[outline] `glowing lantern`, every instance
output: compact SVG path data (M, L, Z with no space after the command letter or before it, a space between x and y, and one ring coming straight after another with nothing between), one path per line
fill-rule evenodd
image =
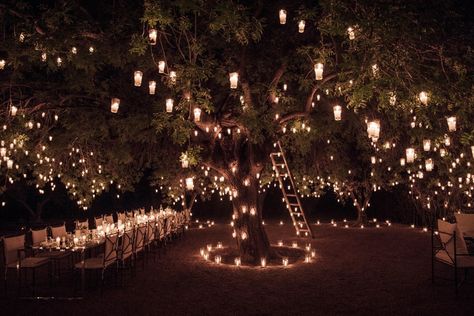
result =
M12 105L10 111L11 116L16 116L18 109L16 106Z
M425 160L425 167L426 171L430 172L431 171L433 170L434 164L433 160L430 158Z
M419 98L420 102L424 105L427 105L428 103L428 95L425 91L421 91L419 94Z
M289 261L287 257L283 257L282 260L283 267L284 265L285 267L289 265L288 264Z
M340 105L337 105L333 106L334 117L335 121L340 121L342 116L342 107Z
M367 124L367 130L368 136L373 142L377 142L378 139L380 135L380 121L378 120L372 120L374 121L369 121Z
M267 258L261 258L261 266L262 268L266 267L267 262L266 259Z
M6 155L7 149L5 147L1 147L0 150L0 157L5 157Z
M396 104L396 94L394 92L390 92L389 95L389 104L393 106Z
M170 79L171 84L175 84L176 82L176 80L177 76L175 71L170 71L169 77Z
M134 85L137 87L141 86L142 82L143 74L141 71L135 71L134 74Z
M71 53L75 55L76 53L77 55L77 48L76 47L72 47L71 49Z
M161 60L158 63L158 67L159 73L164 73L165 69L165 65L166 65L165 61Z
M374 164L376 163L376 157L375 156L371 156L371 163Z
M348 27L347 30L348 36L350 40L354 40L355 38L355 31L353 27Z
M282 9L279 12L279 16L280 24L286 24L287 12L286 10Z
M452 117L448 117L447 120L448 128L450 132L455 132L456 130L456 117L454 116L450 116Z
M440 151L440 155L441 157L445 157L446 155L446 150L443 148L441 148Z
M13 167L13 165L14 161L10 159L8 159L7 162L7 167L8 169L12 169Z
M240 266L241 264L241 258L240 257L236 257L234 260L234 262L236 266Z
M149 38L150 45L156 45L157 39L157 30L155 29L150 29L149 32L148 36Z
M413 163L415 159L415 149L413 148L407 148L406 151L406 162L409 163Z
M3 70L6 64L6 61L3 59L1 59L0 62L0 70Z
M184 154L181 159L181 162L182 168L188 168L189 166L189 160L186 154Z
M200 122L201 120L201 112L202 112L200 108L196 108L193 110L194 114L194 121L196 122Z
M229 74L230 86L231 89L235 89L237 88L239 75L237 72L233 72Z
M217 264L221 264L221 261L222 259L220 255L216 255L215 258L215 263Z
M318 63L314 65L314 69L316 78L316 80L322 80L323 78L323 67L324 67L322 63Z
M47 58L47 53L43 52L41 55L41 58L42 62L46 62Z
M444 138L444 142L446 146L450 146L451 144L451 140L449 136L447 135L445 135Z
M59 68L62 64L62 60L61 57L57 57L56 62L57 60L57 65Z
M430 151L431 147L431 140L429 139L424 139L423 142L423 147L424 151Z
M299 32L300 33L304 33L305 27L305 22L304 20L300 20L298 24Z
M372 70L373 76L377 76L379 72L379 69L377 64L373 64L372 66Z
M405 166L406 160L405 162L405 158L401 158L400 160L400 164L401 166Z
M167 99L166 100L166 111L167 113L171 113L173 111L174 101L173 99L169 98Z
M186 178L185 181L186 185L186 189L189 190L193 190L194 188L193 178Z
M473 158L474 156L474 146L471 146L471 151Z
M112 98L111 101L111 111L112 113L116 113L118 112L120 103L120 99L116 98Z
M156 86L156 81L149 81L149 93L150 95L154 95L155 94Z

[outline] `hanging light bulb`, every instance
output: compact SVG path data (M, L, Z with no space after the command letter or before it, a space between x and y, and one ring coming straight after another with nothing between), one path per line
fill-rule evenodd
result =
M158 63L158 67L159 73L164 73L165 69L165 65L166 65L165 61L161 60Z
M61 57L57 57L56 62L57 62L57 66L60 67L62 65L62 61Z
M422 90L419 94L419 99L422 104L426 106L428 103L428 98L429 100L427 92L423 91Z
M117 113L119 109L120 101L120 99L118 98L112 98L111 101L111 112L113 113Z
M239 74L237 72L233 72L229 74L230 88L232 89L236 89L238 85Z
M143 74L142 72L137 70L137 71L134 72L134 84L136 87L140 87L142 83Z
M409 163L413 163L415 159L415 149L413 148L407 148L406 151L406 162Z
M175 71L170 71L169 77L170 79L171 84L176 84L176 81L177 75Z
M342 107L340 105L337 105L333 106L334 117L335 121L340 121L342 117Z
M314 65L315 77L316 75L316 80L322 80L323 78L323 67L324 67L322 63L317 63Z
M149 93L150 95L154 95L155 94L156 86L156 81L149 81Z
M202 112L200 108L196 107L196 109L195 107L193 111L194 113L194 121L196 122L200 122L201 120L201 112Z
M423 142L423 147L424 151L430 151L431 147L431 140L429 139L424 139Z
M353 27L348 27L347 30L348 36L350 40L354 40L355 38L355 31Z
M186 187L187 190L193 190L194 188L193 178L190 177L185 179Z
M12 105L11 104L10 112L11 116L16 116L18 109L16 106Z
M448 117L447 120L448 128L450 132L455 132L456 130L456 117L454 116L450 116L452 117Z
M286 10L282 9L280 10L279 11L279 19L281 25L286 24L287 12Z
M305 22L304 20L300 20L298 24L299 33L304 33L305 27Z
M425 160L425 167L426 171L430 172L431 171L433 170L434 166L433 160L430 158Z
M169 98L167 99L166 100L166 112L169 113L173 112L174 100L170 98Z
M379 140L380 132L380 121L378 120L372 120L374 121L369 121L367 124L367 130L368 136L373 142L377 142L378 138Z
M150 29L149 31L148 38L149 36L149 41L150 45L156 45L157 41L157 30L155 29Z

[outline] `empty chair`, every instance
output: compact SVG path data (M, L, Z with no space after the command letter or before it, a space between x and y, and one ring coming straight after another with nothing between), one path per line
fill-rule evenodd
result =
M129 211L127 213L126 211L126 216L129 218L133 218L134 217L134 213Z
M128 267L132 267L133 263L133 259L134 239L135 233L133 229L130 229L125 231L122 236L122 239L117 251L117 258L119 265L122 270L128 266Z
M122 213L117 213L117 217L119 221L120 220L123 224L126 220L126 216L125 213L121 212Z
M464 269L474 268L474 254L469 254L466 244L459 231L456 224L452 224L438 219L438 229L439 247L435 247L434 242L434 231L432 235L432 277L434 282L435 273L434 270L435 262L439 262L446 265L453 267L454 277L454 281L456 293L459 285L458 282L458 269Z
M89 229L89 222L86 218L84 221L76 220L75 223L76 229Z
M40 246L41 243L47 240L48 235L47 232L47 228L42 228L44 229L39 229L35 230L31 229L30 231L31 237L32 246L36 247Z
M457 225L458 228L463 237L467 237L474 238L474 214L455 214Z
M96 228L103 225L103 217L95 217L94 219Z
M51 226L50 228L51 232L51 236L54 240L55 239L58 237L62 238L67 236L67 233L66 228L64 223L63 225L59 226Z
M114 220L112 215L106 215L105 217L105 221L110 224L113 224L114 222Z

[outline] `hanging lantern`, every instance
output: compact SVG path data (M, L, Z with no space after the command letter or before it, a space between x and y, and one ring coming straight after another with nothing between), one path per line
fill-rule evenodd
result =
M47 60L47 53L43 52L41 55L41 60L42 62L46 62Z
M451 144L451 140L449 136L445 134L444 137L444 143L446 146L450 146Z
M305 27L305 22L304 20L300 20L298 24L299 33L304 33Z
M142 83L143 73L140 71L135 71L134 74L134 84L136 87L140 87Z
M181 156L181 162L182 168L188 168L189 166L189 160L186 154L183 154L182 158Z
M169 77L170 79L171 84L176 84L176 80L177 76L175 71L170 71Z
M371 162L372 164L376 164L376 157L375 156L371 156Z
M342 107L340 105L337 105L333 106L334 117L335 121L340 121L342 116Z
M377 142L378 138L379 140L380 130L380 121L378 120L372 120L374 121L369 121L367 124L367 130L368 136L373 142Z
M0 70L3 70L6 64L6 61L3 59L1 59L0 62Z
M428 103L428 95L425 91L421 91L419 94L419 99L422 104L426 106Z
M355 31L353 27L348 27L347 30L348 36L350 40L354 40L355 38Z
M316 78L316 80L322 80L323 78L323 67L324 67L322 63L318 63L314 65L314 69Z
M405 166L406 161L405 158L401 158L400 160L400 164L401 166Z
M57 57L56 62L57 62L57 66L60 67L62 65L62 61L61 57Z
M447 152L446 151L444 148L441 148L440 151L440 155L441 157L445 157Z
M14 161L10 159L8 159L7 162L7 167L8 169L12 169L13 167L13 165Z
M390 92L389 95L389 103L392 107L393 106L396 104L396 96L395 92Z
M201 109L196 107L196 109L195 107L193 111L194 113L194 121L196 122L200 122L201 120L201 111L202 113Z
M187 190L193 190L194 188L193 178L189 177L191 178L187 178L185 179L186 187Z
M372 68L372 72L374 77L378 75L379 71L378 65L377 64L373 64L371 68Z
M430 172L432 171L434 167L434 163L432 159L430 158L425 160L425 167L426 171Z
M72 47L71 49L71 53L75 55L76 53L77 55L77 48L76 47Z
M455 132L456 130L456 117L454 116L450 116L452 117L448 117L447 120L448 128L450 132Z
M154 95L155 94L156 86L156 81L149 81L149 93L150 95Z
M406 162L409 163L413 163L415 159L415 149L413 148L407 148L406 151Z
M156 45L157 41L157 30L155 29L150 29L148 34L149 38L150 45Z
M230 86L231 89L235 89L237 88L239 75L237 72L233 72L229 74Z
M471 151L473 158L474 156L474 146L471 146Z
M112 98L111 101L111 112L113 113L117 113L119 109L120 101L120 99L118 98Z
M12 105L10 111L11 116L16 116L18 109L16 106Z
M279 12L279 16L280 24L286 24L287 12L286 10L282 9Z
M423 147L424 151L430 151L431 147L431 140L429 139L424 139L423 142Z
M174 101L173 99L169 98L167 99L166 100L166 111L167 113L171 113L173 111Z
M159 73L164 73L165 69L165 65L166 65L165 61L161 60L158 63L158 67Z

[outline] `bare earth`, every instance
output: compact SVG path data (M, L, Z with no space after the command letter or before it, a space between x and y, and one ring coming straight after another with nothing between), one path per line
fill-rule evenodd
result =
M140 263L136 277L127 279L123 288L113 286L112 277L101 298L99 290L91 289L85 300L73 301L38 301L9 298L0 300L2 315L168 315L382 315L474 315L474 284L463 284L457 298L451 283L441 279L433 286L431 282L430 234L403 226L397 226L369 229L333 227L328 225L314 226L316 238L311 242L317 253L317 257L311 264L302 263L286 268L240 268L220 266L204 261L199 255L199 249L209 243L223 242L224 246L232 245L231 228L223 223L210 228L189 230L184 237L169 247L167 254L155 261L150 260L144 270ZM288 223L283 226L272 224L266 225L272 244L282 239L288 244L294 237L292 228ZM438 265L438 275L451 279L452 273L446 268ZM468 280L472 283L474 279L471 274Z

